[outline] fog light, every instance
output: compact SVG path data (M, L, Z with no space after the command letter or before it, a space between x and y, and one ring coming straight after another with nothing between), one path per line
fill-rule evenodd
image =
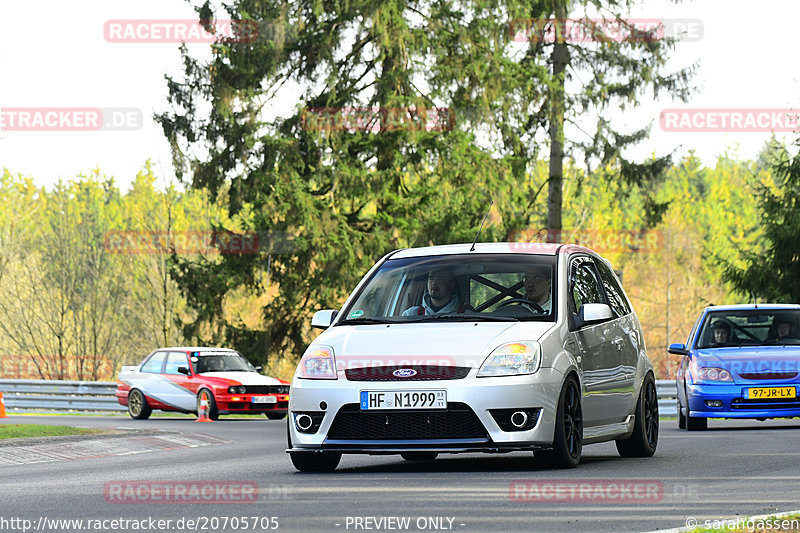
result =
M716 408L720 408L723 406L723 402L720 400L705 400L706 405L709 407Z
M297 428L301 431L308 431L313 424L313 419L309 415L305 414L301 414L296 417L295 421Z

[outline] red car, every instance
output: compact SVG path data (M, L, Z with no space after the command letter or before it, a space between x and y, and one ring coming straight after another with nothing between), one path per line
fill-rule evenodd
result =
M270 419L279 419L286 416L289 396L289 382L259 374L260 367L254 367L236 351L227 349L195 347L176 347L159 349L149 354L139 366L123 366L119 374L116 395L120 404L128 407L129 415L135 419L148 419L153 409L189 413L198 413L202 398L208 402L208 418L217 419L220 414L245 414L264 413Z

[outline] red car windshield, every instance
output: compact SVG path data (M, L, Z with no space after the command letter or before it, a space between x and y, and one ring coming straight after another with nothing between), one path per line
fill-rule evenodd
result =
M245 372L255 372L255 369L245 358L238 354L224 355L201 355L197 356L193 354L192 361L194 365L195 373L218 372L234 372L238 371Z

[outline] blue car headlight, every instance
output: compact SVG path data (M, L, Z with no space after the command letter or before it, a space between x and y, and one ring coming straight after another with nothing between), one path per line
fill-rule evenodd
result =
M733 379L729 371L721 368L711 367L698 367L693 375L695 376L696 380L702 381L723 382L733 382Z

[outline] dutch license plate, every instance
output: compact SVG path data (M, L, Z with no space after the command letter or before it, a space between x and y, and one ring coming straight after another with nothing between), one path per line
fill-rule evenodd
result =
M796 391L795 387L761 387L757 388L747 388L747 399L773 399L796 398Z
M418 409L447 409L447 403L446 390L413 390L391 391L361 391L360 392L360 410Z
M269 404L273 403L277 403L277 398L274 396L253 396L251 400L252 403L265 403Z

